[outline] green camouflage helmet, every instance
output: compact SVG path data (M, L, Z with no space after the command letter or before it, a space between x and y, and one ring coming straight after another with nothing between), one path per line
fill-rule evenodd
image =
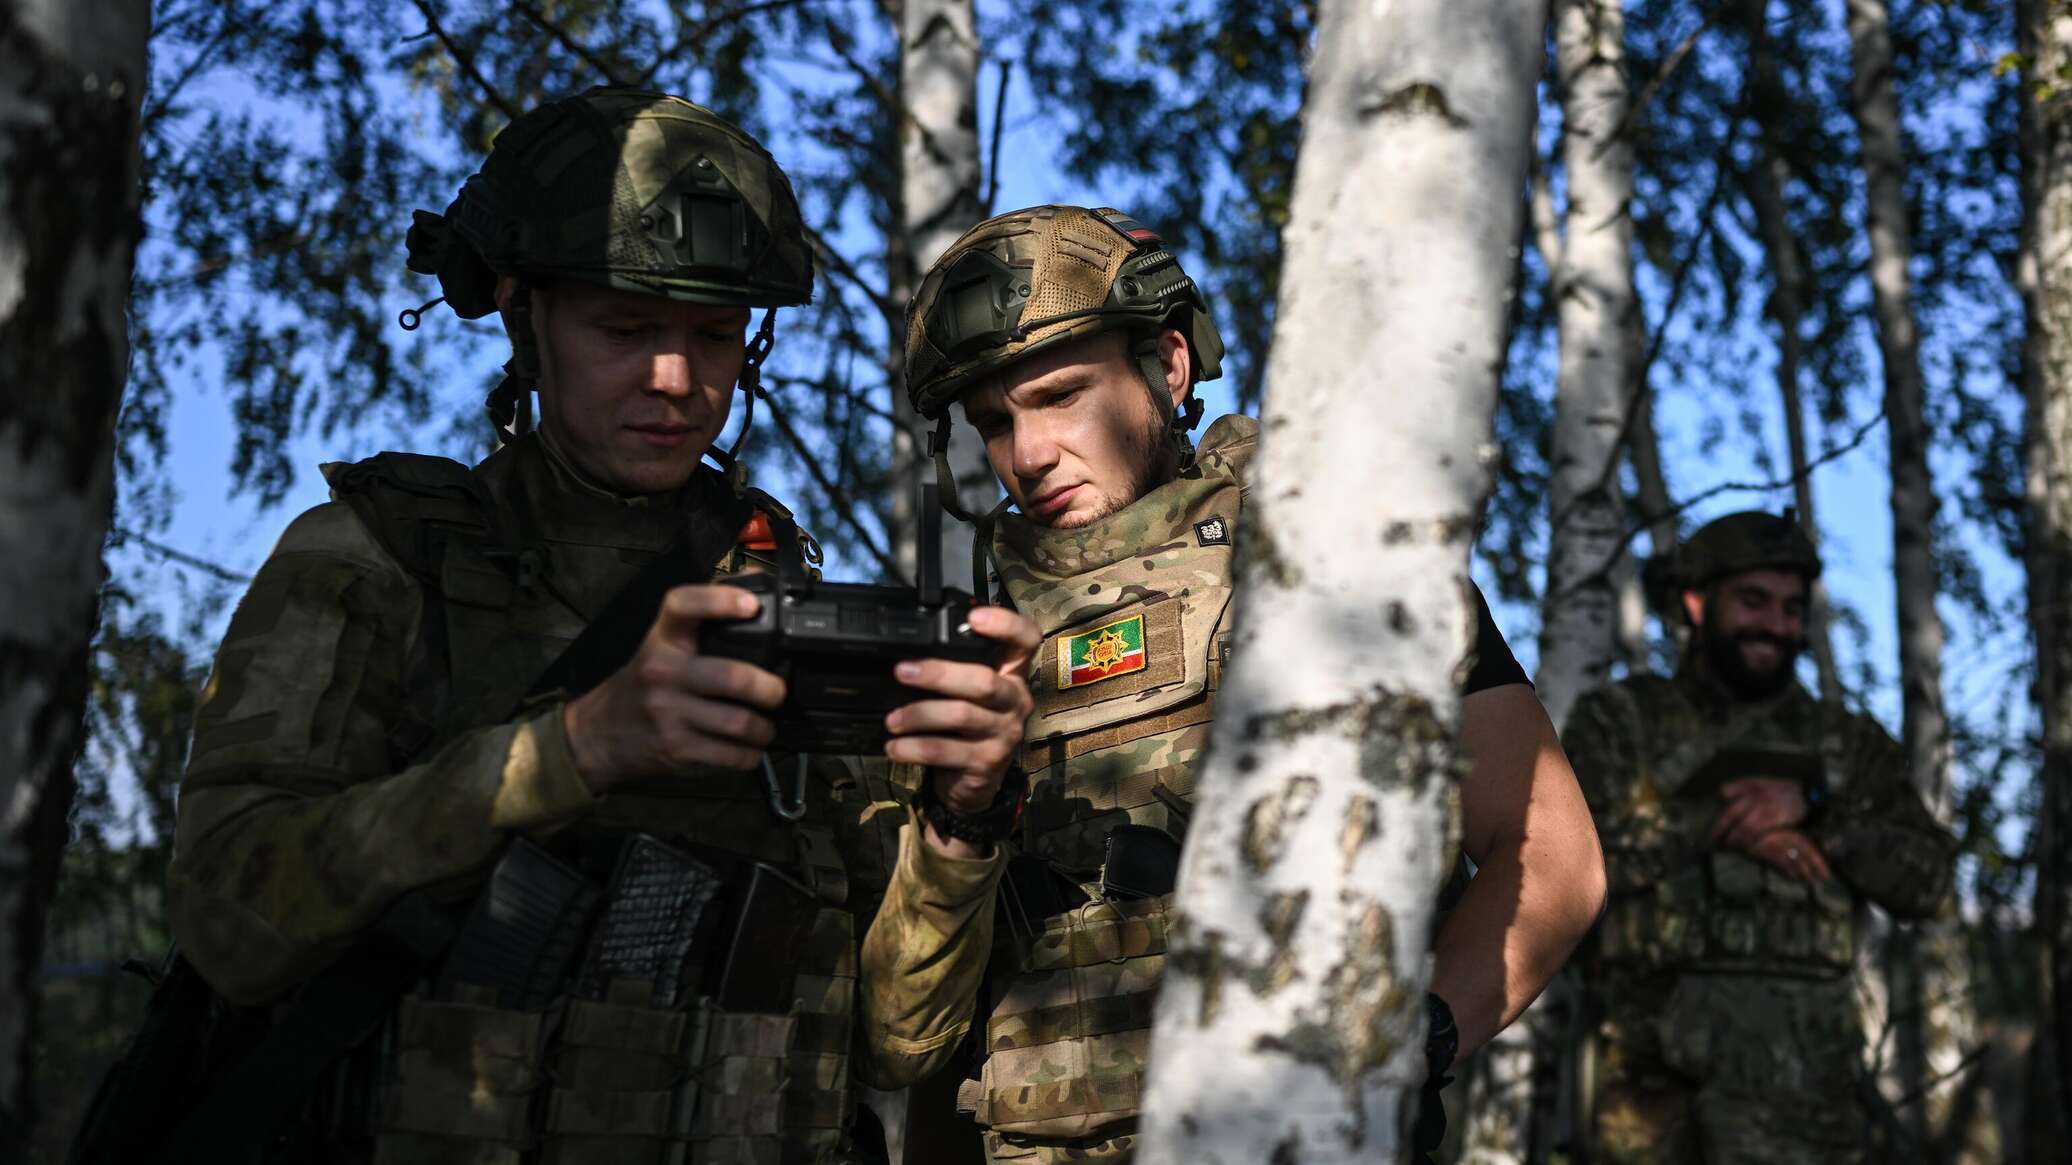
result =
M1731 514L1708 523L1687 539L1674 557L1675 585L1680 589L1700 589L1732 574L1764 568L1796 572L1810 582L1819 577L1822 565L1816 549L1799 524L1794 511L1787 509L1782 515L1754 511Z
M408 240L410 270L438 276L447 302L460 317L474 319L495 310L496 277L509 274L528 280L574 279L616 289L695 303L775 307L808 303L812 288L812 258L796 199L784 173L759 142L709 110L675 96L623 87L598 87L530 110L502 130L479 172L469 178L444 216L417 210Z
M1219 377L1223 346L1201 292L1157 234L1113 208L1044 205L997 216L970 229L933 264L909 307L906 332L906 383L911 403L924 418L937 419L982 376L1039 351L1068 341L1119 328L1146 333L1171 326L1187 337L1197 381Z

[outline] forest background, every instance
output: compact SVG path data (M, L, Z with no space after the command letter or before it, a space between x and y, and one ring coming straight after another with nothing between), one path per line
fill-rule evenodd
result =
M1316 13L1303 0L979 0L303 0L158 0L142 115L145 204L130 310L133 351L118 432L118 499L70 836L38 980L46 1007L36 1045L45 1146L67 1134L91 1079L137 1014L141 982L115 968L164 947L161 887L192 706L232 602L288 520L326 495L315 465L397 447L476 460L490 448L481 402L505 353L499 329L434 309L410 332L396 318L438 293L401 263L410 210L442 208L514 109L606 79L644 82L713 106L761 136L792 175L818 239L821 280L814 306L784 314L748 456L758 478L819 532L837 578L893 578L910 572L914 431L899 392L903 300L932 255L983 214L1046 201L1118 205L1163 233L1208 292L1232 352L1223 380L1203 387L1210 415L1259 407ZM1640 563L1718 513L1796 505L1821 535L1826 608L1804 679L1873 714L1924 757L1923 788L1963 841L1960 912L1944 926L1882 946L1861 975L1893 1137L1930 1160L2017 1160L2057 1111L2025 1100L2049 1080L2036 1040L2042 959L2034 925L2043 791L2026 518L2021 87L2028 76L2017 7L1985 0L1770 4L1755 0L1595 0L1570 4L1600 33L1584 52L1550 50L1497 422L1497 481L1473 563L1506 634L1558 717L1585 686L1633 667L1673 667L1679 630L1650 613ZM1453 1091L1475 1111L1457 1123L1477 1160L1551 1160L1565 1150L1562 1057L1532 1054L1570 1031L1559 992ZM1889 268L1875 251L1879 165L1894 163L1909 251L1898 266L1918 338L1919 400L1894 392ZM1866 103L1861 21L1870 9L1890 28L1898 156L1887 160ZM1909 546L1931 569L1907 582Z

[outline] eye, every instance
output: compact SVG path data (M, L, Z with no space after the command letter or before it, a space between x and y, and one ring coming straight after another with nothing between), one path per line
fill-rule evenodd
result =
M975 428L983 440L989 441L1005 433L1009 428L1004 417L996 415L986 415L973 422Z
M1056 408L1068 407L1079 399L1084 391L1084 386L1076 386L1062 391L1051 397L1047 403L1049 407Z
M645 337L651 330L650 325L644 323L628 321L604 321L597 324L598 329L609 339L615 342L630 343Z
M720 345L731 343L740 343L741 335L739 329L717 328L702 330L699 334L701 339L709 344Z

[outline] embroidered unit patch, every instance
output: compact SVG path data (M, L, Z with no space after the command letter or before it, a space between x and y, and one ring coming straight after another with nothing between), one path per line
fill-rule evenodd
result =
M1147 666L1143 615L1137 614L1064 639L1059 646L1057 687L1062 690L1144 670Z
M1230 527L1224 518L1219 515L1194 524L1198 545L1203 547L1214 546L1227 546L1232 544Z

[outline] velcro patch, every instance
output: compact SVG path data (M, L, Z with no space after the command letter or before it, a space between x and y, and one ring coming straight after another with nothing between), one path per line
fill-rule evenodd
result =
M1061 638L1058 650L1057 689L1064 690L1145 670L1149 661L1142 613L1108 623L1089 631Z
M1217 515L1193 524L1198 544L1203 547L1214 546L1227 546L1232 544L1230 523L1223 516Z

